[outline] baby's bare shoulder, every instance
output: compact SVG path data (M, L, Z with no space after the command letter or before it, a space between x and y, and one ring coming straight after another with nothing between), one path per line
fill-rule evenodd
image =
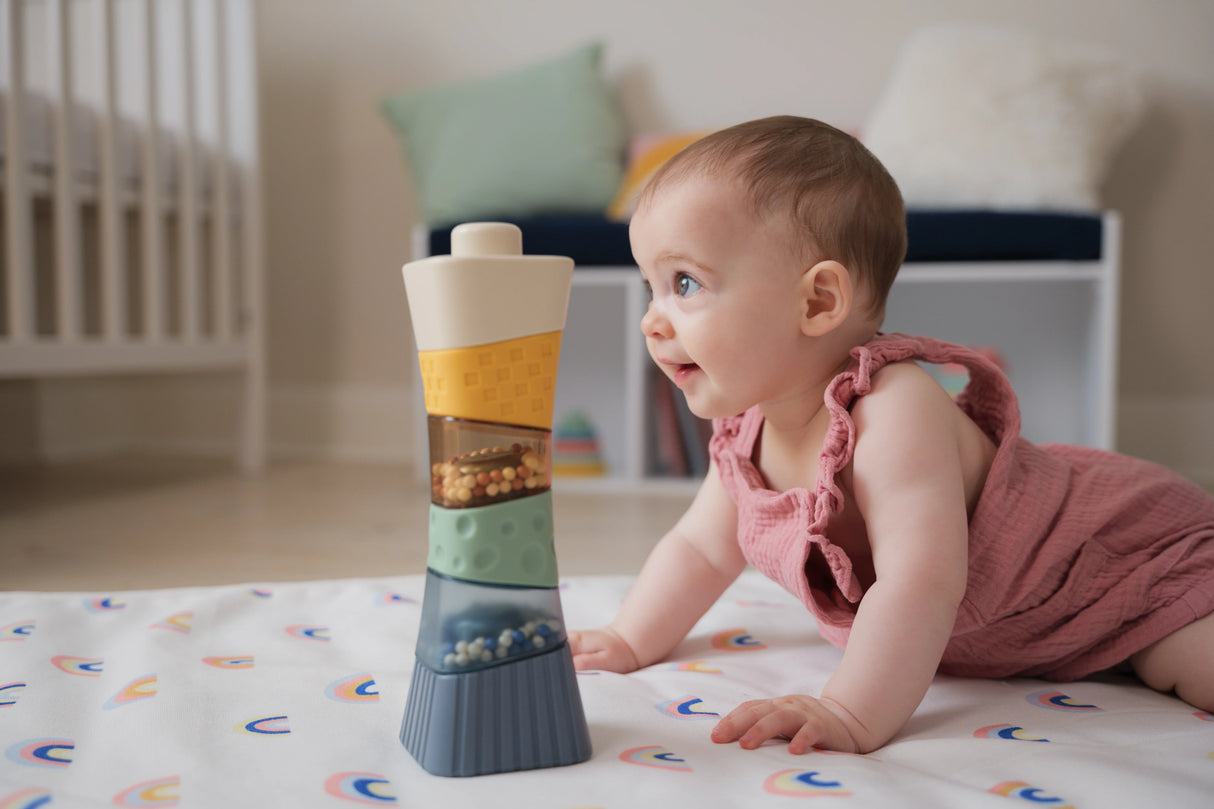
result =
M912 361L889 363L872 375L870 392L858 399L853 409L871 410L888 408L895 412L903 411L910 407L927 407L952 409L954 402L937 380L920 365Z
M856 401L851 409L856 429L856 461L861 466L865 460L875 461L884 466L891 458L930 457L953 453L957 444L959 428L956 405L940 384L923 368L911 361L889 364L873 375L871 390Z

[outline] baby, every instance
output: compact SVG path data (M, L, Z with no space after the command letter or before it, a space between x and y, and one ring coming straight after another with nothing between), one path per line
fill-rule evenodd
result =
M1087 448L1033 445L1020 437L1018 404L1009 383L995 366L971 350L933 340L879 332L887 294L906 252L905 217L899 189L883 167L855 138L815 120L778 116L734 126L697 141L668 162L645 189L630 225L631 248L653 297L641 324L652 358L683 392L693 413L714 420L709 473L686 513L656 545L614 621L604 629L570 633L576 667L626 673L661 661L749 563L797 596L817 620L822 635L844 650L838 668L817 697L797 694L746 702L713 728L711 739L753 749L770 738L787 738L793 754L817 747L850 752L875 751L895 735L920 704L936 672L981 677L1031 676L1067 681L1126 662L1146 684L1214 711L1214 498L1157 465ZM972 381L955 402L916 361L966 365Z

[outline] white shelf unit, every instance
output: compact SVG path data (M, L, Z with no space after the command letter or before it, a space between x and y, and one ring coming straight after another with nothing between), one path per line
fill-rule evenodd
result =
M1006 361L1008 374L1020 400L1023 434L1032 441L1078 444L1111 449L1114 444L1119 303L1120 221L1115 211L1103 215L1103 244L1099 261L1069 261L912 263L903 267L890 295L884 329L997 349ZM652 476L646 468L653 431L648 369L650 362L639 325L649 299L636 267L579 267L574 274L557 382L555 423L572 410L583 410L595 426L608 472L603 478L559 480L561 491L689 491L698 481ZM424 410L418 395L418 474L428 476Z

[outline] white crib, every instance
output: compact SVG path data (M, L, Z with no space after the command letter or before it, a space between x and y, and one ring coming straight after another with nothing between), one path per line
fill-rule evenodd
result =
M237 463L246 471L261 468L265 453L265 368L262 317L263 251L259 177L254 0L0 0L0 209L4 242L0 261L0 378L129 373L178 373L223 370L241 375Z

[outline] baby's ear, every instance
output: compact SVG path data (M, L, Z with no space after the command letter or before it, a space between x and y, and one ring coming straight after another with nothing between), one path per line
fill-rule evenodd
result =
M802 306L801 330L806 336L819 337L831 332L846 320L852 309L855 292L850 274L844 266L836 261L828 260L817 263L804 272L800 287Z

